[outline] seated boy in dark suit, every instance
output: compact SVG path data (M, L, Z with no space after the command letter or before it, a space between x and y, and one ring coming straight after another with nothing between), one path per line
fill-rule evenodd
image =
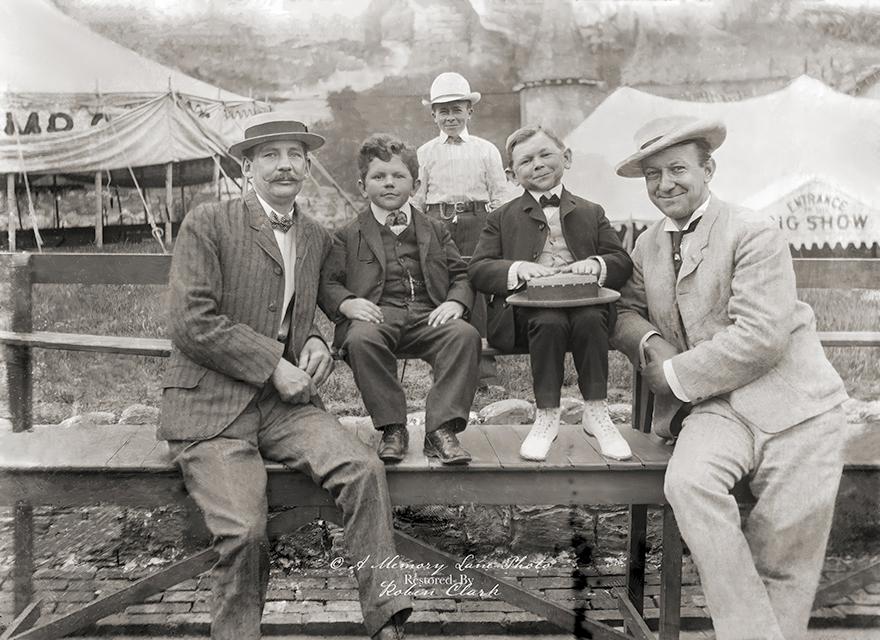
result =
M476 289L492 295L488 308L488 343L506 352L517 346L529 348L537 412L534 425L521 447L521 457L532 460L543 460L557 435L560 418L560 398L566 350L571 350L578 375L578 384L584 400L583 429L597 438L603 455L619 459L631 457L630 448L612 422L607 409L608 339L615 317L613 305L550 308L510 307L505 298L533 278L563 272L596 275L601 286L619 289L632 273L632 263L600 206L573 195L562 186L562 175L571 164L571 151L549 130L529 125L514 132L505 143L511 169L524 194L490 213L469 266L469 274Z
M408 200L419 184L417 153L401 141L387 134L375 134L365 141L358 152L359 188L370 204L357 218L339 231L323 270L318 304L337 325L333 344L343 352L376 428L384 433L377 453L384 462L398 462L405 456L408 444L405 394L397 378L396 353L407 353L427 361L433 369L434 383L426 399L424 455L438 458L445 464L467 464L472 456L460 446L456 433L465 429L478 382L481 341L477 330L463 319L473 303L474 292L467 278L466 267L444 224L411 207Z

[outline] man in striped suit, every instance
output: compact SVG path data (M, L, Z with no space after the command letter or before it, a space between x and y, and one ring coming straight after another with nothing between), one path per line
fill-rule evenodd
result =
M395 557L390 502L383 465L369 448L325 411L316 389L333 370L329 350L313 324L320 269L332 243L328 233L300 211L295 200L310 169L309 153L325 140L283 113L256 115L245 129L244 140L230 147L230 154L242 160L242 171L255 187L243 198L198 207L185 218L176 243L171 269L169 331L174 349L163 382L163 404L159 436L168 441L189 492L202 511L220 557L213 569L212 639L249 640L260 638L260 622L268 580L267 505L265 459L305 473L331 494L343 514L348 551L353 561L365 560L357 574L365 626L370 635L382 639L403 637L402 625L412 608L408 598L383 595L382 582L402 583L401 576L383 566L382 559Z

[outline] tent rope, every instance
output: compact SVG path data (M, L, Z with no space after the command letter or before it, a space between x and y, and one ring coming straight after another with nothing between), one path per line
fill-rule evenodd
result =
M43 242L39 230L29 182L28 174L26 168L21 142L17 125L14 124L12 128L15 134L16 144L26 191L28 206L28 213L32 226L36 244L39 252L42 253L42 248Z

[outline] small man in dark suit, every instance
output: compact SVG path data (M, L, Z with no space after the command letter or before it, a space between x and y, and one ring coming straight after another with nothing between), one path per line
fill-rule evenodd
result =
M557 433L561 415L560 400L566 350L571 350L578 373L579 387L584 400L583 429L597 438L603 455L621 460L632 456L630 448L610 419L606 403L608 364L608 339L615 320L613 305L548 308L510 307L505 298L533 278L564 272L596 275L599 285L615 289L624 285L632 270L632 263L600 206L572 194L561 185L564 172L571 164L571 152L553 132L537 126L526 126L513 133L505 143L511 170L524 193L490 213L469 266L469 274L476 289L491 295L488 310L488 343L506 352L517 346L529 348L537 412L533 427L521 447L520 456L530 460L544 460Z
M371 203L356 219L338 232L330 256L322 274L319 305L337 323L334 344L343 352L376 428L383 432L378 452L384 462L402 461L408 446L405 394L397 377L396 354L407 353L425 360L433 367L434 383L426 399L426 433L423 452L445 464L467 464L472 456L460 446L456 433L464 431L478 382L481 341L477 330L464 319L474 301L474 292L468 280L466 266L446 227L438 220L426 216L407 202L419 183L417 153L401 141L387 134L374 134L363 143L358 156L360 191Z
M325 410L316 390L333 369L329 349L313 324L320 270L333 242L328 232L300 210L296 198L310 170L310 152L324 144L324 138L308 131L304 124L280 112L256 115L245 126L244 139L230 147L230 154L242 160L242 171L254 187L242 198L200 206L186 215L174 248L169 287L169 330L173 351L163 379L163 401L159 437L167 440L190 494L203 513L219 557L212 571L211 640L255 640L260 638L260 624L269 575L266 459L302 472L331 493L343 516L346 544L353 561L374 557L378 565L366 564L356 571L365 628L377 640L402 639L403 623L412 610L409 598L383 594L382 583L402 580L399 572L382 565L380 560L396 556L389 495L384 470L368 447Z

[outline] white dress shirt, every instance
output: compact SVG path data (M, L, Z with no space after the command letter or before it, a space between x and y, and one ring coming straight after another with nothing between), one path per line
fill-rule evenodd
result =
M711 194L682 225L677 221L667 217L663 224L663 232L669 232L684 231L690 229L703 216L709 205L711 198ZM683 402L690 402L690 398L685 393L672 365L671 358L663 362L664 375L670 388L675 396ZM661 335L656 331L652 331L645 334L640 342L639 351L640 363L643 367L646 363L645 348L648 339L654 335ZM682 238L680 252L683 262L689 246L690 234L686 234Z
M393 235L398 235L405 230L412 220L412 213L409 203L404 203L399 210L401 212L406 216L406 225L395 225L388 228L395 234ZM373 216L380 225L384 226L387 218L391 211L386 210L371 202L370 205Z
M279 325L279 334L288 332L283 327L287 312L287 308L295 292L295 277L294 270L296 258L295 229L296 221L294 217L294 224L286 233L273 228L273 233L279 248L283 263L284 281L285 281L282 310ZM257 198L268 218L274 209L255 191ZM276 212L276 214L290 217L295 213L293 208L288 213Z

